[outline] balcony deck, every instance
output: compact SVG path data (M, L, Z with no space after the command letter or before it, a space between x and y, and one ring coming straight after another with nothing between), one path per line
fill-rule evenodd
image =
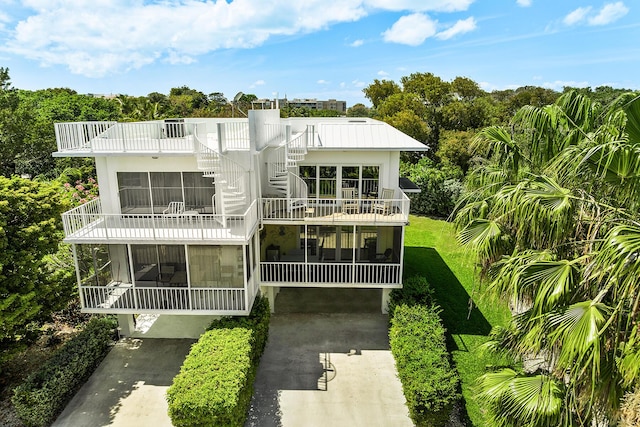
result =
M253 203L243 215L223 215L201 214L194 212L187 212L182 215L140 214L102 214L101 209L100 198L87 203L63 214L63 223L66 243L130 243L134 241L176 242L227 241L241 243L246 242L251 236L257 224L257 202Z
M341 223L377 225L395 225L408 223L410 202L407 196L402 193L402 198L385 200L375 199L363 199L351 200L310 198L304 199L262 198L263 223L310 223L324 225Z

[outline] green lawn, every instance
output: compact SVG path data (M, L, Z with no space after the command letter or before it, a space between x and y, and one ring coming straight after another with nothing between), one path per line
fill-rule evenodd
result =
M482 288L475 274L473 253L459 246L456 241L453 225L444 221L422 217L410 216L410 226L406 228L405 241L405 277L420 275L425 277L434 289L436 299L442 310L442 318L450 337L449 346L462 381L462 391L469 416L474 426L486 426L479 403L474 398L475 394L474 387L476 379L485 372L485 366L498 363L489 356L485 356L478 351L478 346L485 342L492 326L501 324L506 325L510 317L508 309L503 303L482 296ZM472 295L475 307L469 312L469 300Z

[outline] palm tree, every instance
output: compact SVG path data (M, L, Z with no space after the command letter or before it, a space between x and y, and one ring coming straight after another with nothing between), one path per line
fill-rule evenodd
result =
M480 131L474 143L474 149L483 159L468 181L470 190L459 207L456 218L460 242L476 249L489 290L510 301L514 314L511 327L497 332L489 348L501 348L525 364L521 373L510 369L486 374L479 383L481 395L488 399L495 419L508 419L516 423L499 425L585 425L595 420L616 418L623 394L631 390L640 377L640 343L638 317L640 310L640 219L637 211L640 198L640 100L637 94L625 94L607 109L573 91L558 98L555 104L543 107L524 107L514 116L510 128L493 127ZM541 358L546 362L533 369L525 362Z

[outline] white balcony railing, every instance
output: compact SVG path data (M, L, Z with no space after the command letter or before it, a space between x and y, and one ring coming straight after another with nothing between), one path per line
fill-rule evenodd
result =
M73 243L110 241L127 242L131 240L146 241L161 241L174 240L179 241L222 240L232 240L245 241L250 238L258 220L256 200L242 215L225 215L199 214L193 211L178 215L148 214L108 214L102 213L100 199L95 199L71 210L62 215L64 230L67 241Z
M407 223L410 209L410 199L403 192L401 199L346 199L324 198L291 199L281 198L262 198L263 221L274 222L299 222L310 221L317 223L357 222L368 223Z
M175 313L200 312L230 314L246 314L250 311L256 292L251 288L248 293L244 288L179 288L135 287L130 284L122 284L106 286L80 286L82 307L85 312L118 313L166 312Z
M220 123L218 130L218 136L220 143L220 148L223 152L229 150L248 150L250 147L250 140L249 123L248 122L228 122Z
M113 282L107 286L79 285L82 309L87 312L106 313L195 313L240 315L249 313L259 289L259 283L257 279L258 268L256 266L246 284L246 288L228 287L205 288L201 287L168 287L142 286L125 283Z
M372 287L390 285L401 285L401 264L375 263L314 263L292 262L260 262L260 278L262 283L280 283L303 284L307 283L318 284L334 284L338 285L365 284Z
M86 122L56 123L55 128L58 152L107 153L121 153L125 152L142 153L195 153L198 148L198 138L206 140L206 125L202 123L187 123L179 121L154 121L150 122L119 123L115 122Z

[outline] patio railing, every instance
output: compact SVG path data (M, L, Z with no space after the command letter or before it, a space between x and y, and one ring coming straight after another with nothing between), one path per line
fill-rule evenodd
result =
M371 223L404 223L408 221L410 206L410 199L402 192L400 199L377 199L373 198L353 199L319 198L299 198L295 199L279 198L262 198L262 206L263 220L269 222L301 222L310 221L320 223L356 222Z
M103 214L99 197L65 213L62 216L66 241L74 243L108 241L128 242L132 240L145 241L172 240L181 241L208 240L234 240L245 241L249 238L258 220L256 200L251 204L244 214L236 215L200 214L196 211L190 211L177 215L151 214Z
M149 312L184 312L199 311L244 314L248 313L247 292L244 288L174 288L134 287L129 284L116 286L84 286L80 288L83 310L90 312L134 313Z
M383 285L398 285L402 284L401 275L401 265L384 263L315 263L293 262L260 262L260 278L262 283L280 283L303 284L307 283L314 284L339 284L347 286L351 284L366 284L372 287Z
M196 313L241 315L249 313L258 291L258 282L255 278L258 271L254 271L245 288L222 287L218 288L182 287L157 287L139 286L123 283L113 283L107 286L80 286L80 293L82 308L84 312L109 313Z

